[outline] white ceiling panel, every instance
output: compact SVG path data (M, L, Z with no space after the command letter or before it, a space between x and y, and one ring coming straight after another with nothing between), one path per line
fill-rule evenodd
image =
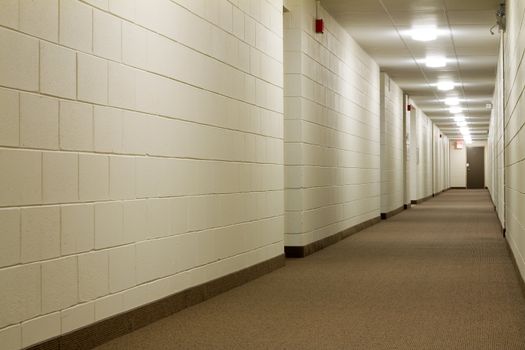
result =
M382 12L383 8L378 0L365 1L359 0L322 0L322 6L335 17L339 17L334 14L341 14L347 12L369 12L367 11L376 12Z
M494 48L493 45L487 46L474 46L470 45L465 47L460 46L456 46L456 54L461 57L466 56L488 56L492 55L497 54L498 48ZM498 37L499 39L499 34Z
M490 30L490 23L486 25L457 25L451 26L451 31L453 38L455 46L462 47L484 47L491 48L497 52L498 45L499 41L499 35L491 35Z
M451 25L483 25L494 22L496 18L494 10L475 11L469 10L460 10L458 11L448 11L447 13L449 21Z
M408 54L408 50L406 55L392 55L386 54L382 55L378 54L374 57L375 61L383 68L381 69L390 68L397 68L395 67L403 68L401 67L411 68L414 63L412 56Z
M485 10L490 10L497 9L500 2L500 0L444 0L447 10L470 10L474 11Z
M443 10L436 10L432 11L394 11L390 12L395 25L400 26L425 25L447 26L448 24L446 15Z
M385 6L389 12L400 11L419 11L440 10L445 10L444 4L442 0L382 0L382 2Z
M396 30L390 26L375 26L372 28L368 27L356 26L349 26L348 31L353 38L357 40L366 42L366 47L378 47L386 45L389 47L399 47L403 48L403 42L399 36Z
M479 69L488 68L492 70L492 71L496 68L497 64L498 56L462 56L458 57L458 62L459 66L463 67L466 69Z
M448 126L443 132L455 136L458 132L451 121L452 116L444 102L446 96L455 96L459 98L468 120L480 135L475 136L485 138L491 111L486 109L486 104L490 102L494 88L499 42L499 32L492 36L488 30L497 22L495 14L499 6L499 0L371 0L367 1L347 0L322 0L321 4L378 63L383 71L387 73L415 102L423 111L441 125ZM419 42L412 40L410 30L416 25L436 25L439 31L438 40L427 42ZM442 68L427 68L423 58L434 55L447 57L448 65ZM449 80L457 84L455 89L448 92L437 91L436 82Z
M343 27L353 27L360 26L369 27L384 26L390 24L390 19L386 13L382 12L348 12L344 13L341 13L337 20Z

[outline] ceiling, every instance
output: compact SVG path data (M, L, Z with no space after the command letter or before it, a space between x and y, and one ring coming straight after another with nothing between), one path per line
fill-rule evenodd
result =
M348 32L380 66L414 101L450 139L459 139L463 138L453 117L444 101L445 97L458 97L473 140L484 140L487 136L491 111L486 105L491 103L495 84L499 42L499 34L496 27L494 36L488 30L496 24L496 12L502 0L321 0L321 4ZM436 40L424 42L412 40L411 35L413 26L428 26L435 25L439 34ZM428 68L424 61L427 56L445 56L448 64L442 68ZM436 82L446 80L456 83L455 89L448 91L439 91L436 86Z

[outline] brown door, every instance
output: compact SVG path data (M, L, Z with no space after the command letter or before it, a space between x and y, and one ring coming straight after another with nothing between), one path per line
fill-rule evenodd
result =
M472 189L484 188L484 147L467 147L467 188Z

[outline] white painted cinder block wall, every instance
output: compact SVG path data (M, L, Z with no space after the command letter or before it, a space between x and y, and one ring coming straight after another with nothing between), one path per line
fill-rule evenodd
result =
M486 183L490 193L498 215L503 228L505 225L505 206L504 202L505 198L504 167L505 166L504 153L505 146L504 139L504 122L503 69L503 40L500 39L500 47L498 65L495 89L493 99L493 106L491 116L487 145L487 178Z
M285 246L303 246L331 235L380 215L380 200L379 69L377 65L324 9L320 8L320 15L325 21L325 34L314 34L316 2L312 0L291 0L285 2L290 12L285 14L285 170L286 202Z
M420 156L419 179L422 180L418 182L419 186L419 198L424 198L432 195L433 189L433 180L432 176L433 172L433 141L432 137L434 125L428 116L418 108L419 113L418 117L420 121L418 125L419 127L419 133L418 131L420 150Z
M505 106L504 127L505 157L505 190L506 236L515 255L520 271L525 280L525 180L525 148L523 142L525 138L525 97L524 93L525 85L525 62L524 58L525 48L525 27L524 23L525 13L525 2L518 0L508 0L507 5L507 31L505 35L504 53L505 59L504 73L505 79L505 93L504 100Z
M404 108L403 99L403 92L395 82L385 73L381 73L381 84L380 88L381 108L380 112L381 154L381 213L387 213L404 206L404 172L403 149L404 145L403 122L403 112Z
M409 102L413 108L411 112L410 129L409 137L410 141L409 151L410 151L409 161L410 173L410 190L411 200L418 200L433 195L433 172L437 171L433 164L433 154L434 150L433 135L434 126L431 120L427 117L425 113L421 111L411 98Z
M25 347L276 256L283 253L283 102L282 1L106 0L41 0L0 1L0 274L0 342L4 350Z
M465 148L461 149L456 149L455 143L453 141L450 145L450 159L451 187L466 187L466 152Z
M433 128L433 195L449 188L449 173L448 169L449 165L449 140L447 136L443 134L439 128L434 123Z

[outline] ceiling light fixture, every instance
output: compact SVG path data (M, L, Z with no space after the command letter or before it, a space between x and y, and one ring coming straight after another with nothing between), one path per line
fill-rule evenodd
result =
M457 121L456 123L458 127L465 127L467 126L467 122L465 121Z
M461 133L465 142L468 144L471 144L472 142L472 140L469 129L465 127L461 127L460 130Z
M460 107L452 107L448 109L451 114L456 114L464 112L462 111L464 110Z
M436 39L438 34L436 26L413 26L411 32L411 38L416 41L423 41L423 42L435 40Z
M461 114L457 114L453 117L455 122L465 122L466 120L465 116Z
M426 66L430 68L438 68L445 67L447 62L446 58L442 56L427 56L425 60Z
M438 90L443 91L450 91L450 90L454 89L455 85L456 84L450 81L441 81L443 82L438 82L437 85Z
M459 99L456 97L449 97L444 100L445 104L449 106L455 106L459 105Z
M468 127L460 127L459 129L461 134L465 137L466 136L470 136L470 129L469 131Z

